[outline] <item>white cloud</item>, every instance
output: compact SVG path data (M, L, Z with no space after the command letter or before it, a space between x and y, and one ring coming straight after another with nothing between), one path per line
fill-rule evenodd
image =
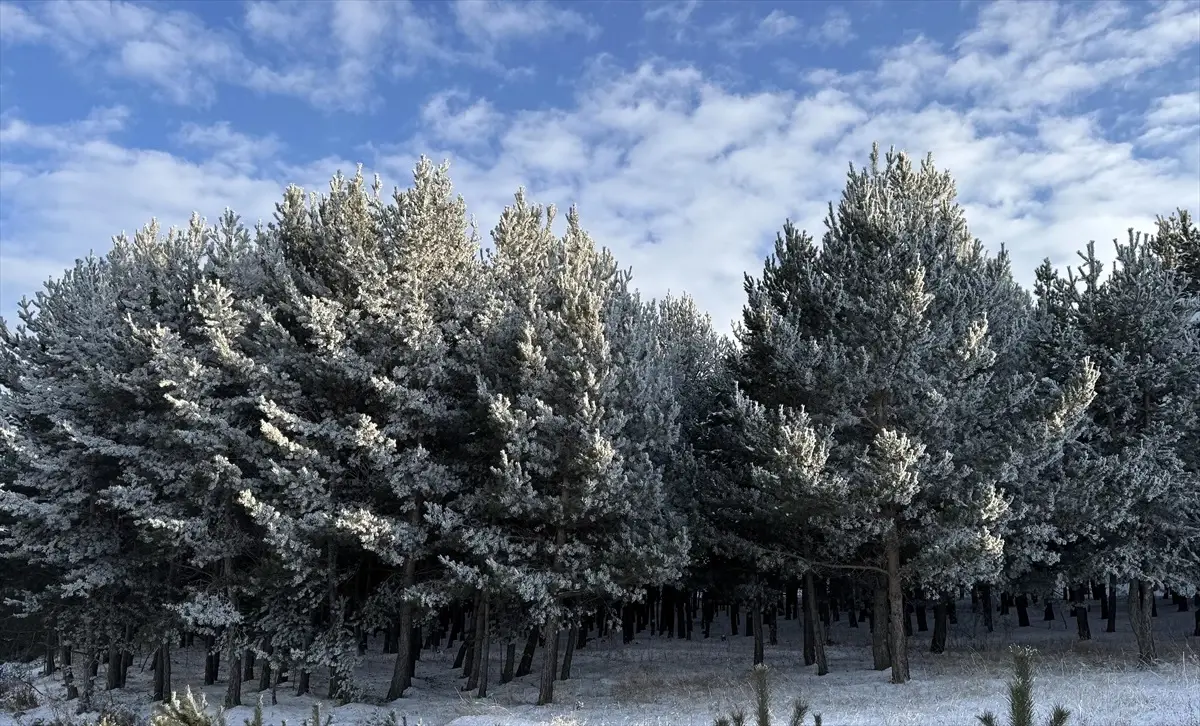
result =
M595 38L600 32L598 27L576 11L536 0L455 0L453 10L459 30L471 41L481 46L492 47L510 42L557 34L578 34L590 39Z
M835 45L845 45L857 37L852 29L852 22L848 13L840 7L832 7L827 10L825 18L821 25L814 28L810 32L810 40L818 44Z
M688 290L723 328L740 310L742 271L757 272L773 235L788 216L819 238L827 202L840 193L849 160L862 165L873 140L921 155L932 149L938 165L954 171L972 229L993 251L1006 244L1019 277L1027 282L1043 256L1063 265L1091 238L1103 243L1132 227L1152 229L1154 216L1200 201L1200 147L1151 142L1154 129L1196 128L1191 108L1200 79L1194 76L1155 90L1152 104L1127 99L1127 111L1145 120L1143 139L1119 140L1092 115L1078 111L1077 100L1092 90L1147 82L1151 71L1192 58L1198 40L1165 26L1190 17L1168 4L1141 20L1101 5L1093 14L1040 4L983 9L978 25L946 48L924 38L873 53L873 65L858 73L810 72L799 91L735 92L693 66L656 60L629 69L599 60L572 100L555 108L504 112L457 89L436 94L422 107L422 128L413 139L371 139L383 152L374 162L390 182L405 182L418 152L452 160L452 175L484 230L492 225L518 185L539 201L579 205L583 221L598 241L612 248L647 294ZM0 164L0 189L16 211L6 221L0 287L27 290L52 260L68 261L121 228L130 229L154 214L180 223L194 207L213 217L227 204L251 217L268 214L285 180L320 185L336 167L351 172L352 165L337 159L299 160L300 167L284 167L266 157L230 153L254 141L220 125L184 128L178 140L201 144L202 160L192 163L155 150L119 148L99 132L72 131L45 164ZM9 120L2 127L31 144L64 132ZM685 6L671 6L688 23Z
M10 2L0 2L0 39L11 41L35 41L40 39L45 35L46 29L40 24L24 9Z
M470 102L469 95L457 88L437 93L431 97L421 109L421 120L437 140L469 146L485 143L492 138L499 115L485 98Z
M260 164L273 161L282 148L282 144L275 136L253 137L233 130L228 122L223 121L208 125L190 123L184 124L174 136L178 143L205 153L206 158L226 165L243 173L249 173L259 168Z
M665 22L672 25L682 25L686 24L699 4L699 0L674 0L669 2L655 2L644 12L643 17L647 22Z
M61 150L80 143L106 138L110 135L123 129L129 116L129 110L122 106L96 108L84 120L60 125L32 125L16 117L0 117L0 146L7 146L10 150L21 147L44 150Z

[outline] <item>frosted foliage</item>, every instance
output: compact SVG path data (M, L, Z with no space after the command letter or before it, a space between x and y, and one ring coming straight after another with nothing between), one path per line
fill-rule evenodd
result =
M480 379L479 390L502 449L481 486L457 503L455 521L479 523L461 536L463 555L452 563L458 578L525 603L535 623L564 616L564 598L588 594L616 598L639 597L643 584L676 577L686 550L686 533L671 527L662 484L661 459L656 464L654 452L664 454L674 435L675 408L660 364L655 364L641 305L628 293L609 253L596 249L571 209L564 237L556 238L548 231L555 211L528 204L520 193L493 232L496 250L488 269L501 305L495 312L488 343L496 351Z
M165 232L154 222L75 264L21 306L18 324L0 320L0 600L4 609L53 625L85 707L96 689L92 669L122 688L119 664L144 651L165 655L196 634L227 669L252 667L268 687L281 672L300 687L318 667L329 698L359 699L360 645L382 631L395 666L388 701L414 685L412 652L460 615L475 649L592 623L605 612L630 614L647 594L685 608L697 592L732 604L777 597L788 581L815 587L882 587L894 604L918 590L932 599L984 582L1018 593L1114 577L1182 589L1199 581L1200 302L1195 294L1195 230L1186 214L1160 221L1158 238L1118 245L1116 265L1106 278L1090 247L1077 270L1038 269L1033 299L1015 283L1007 254L989 255L970 234L949 173L876 147L866 169L852 169L819 243L787 222L759 277L747 276L744 320L730 340L684 295L645 299L611 253L588 236L574 207L561 219L519 190L491 231L494 248L485 254L445 166L420 158L408 187L384 196L379 181L337 174L320 194L288 186L268 223L249 228L232 211ZM904 640L894 629L888 647L903 667ZM243 680L224 678L232 706ZM155 686L169 696L169 669L161 669Z
M1200 422L1200 337L1193 322L1200 311L1200 302L1189 290L1190 281L1154 252L1154 242L1132 234L1128 242L1116 244L1116 262L1107 278L1090 245L1081 256L1081 265L1060 276L1047 267L1039 272L1039 298L1046 315L1062 332L1046 356L1063 355L1061 349L1082 350L1098 361L1099 375L1088 427L1068 450L1057 473L1064 499L1079 525L1062 539L1069 566L1084 577L1112 575L1186 587L1200 580L1200 500L1195 485L1200 479L1190 449Z
M833 439L828 473L845 478L848 501L824 536L818 527L811 536L815 547L828 535L841 562L871 562L882 534L895 527L911 555L905 566L905 581L936 589L998 577L1002 567L1003 538L1010 513L1003 485L1034 465L1077 422L1089 399L1055 406L1054 388L1035 394L1036 380L1019 370L1010 347L1021 339L1025 301L1012 281L1005 258L991 259L970 235L949 174L936 170L930 157L915 166L905 154L890 152L882 158L876 150L867 169L851 170L840 204L830 212L821 248L788 224L760 279L747 278L749 302L738 336L744 358L739 375L749 394L772 404L805 409L816 425L830 427ZM856 541L857 555L847 551Z

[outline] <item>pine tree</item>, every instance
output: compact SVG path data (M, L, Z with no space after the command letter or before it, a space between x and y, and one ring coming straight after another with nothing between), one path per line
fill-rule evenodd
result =
M999 344L1007 344L1006 317L994 342L989 311L1002 300L1015 298L1006 267L989 260L978 241L969 235L950 175L936 170L928 158L916 169L906 155L889 152L882 168L877 147L866 170L852 170L836 213L831 206L822 246L817 251L810 238L787 226L759 281L747 280L748 304L738 335L745 361L740 368L747 392L760 400L805 408L816 424L832 428L831 469L848 480L846 515L854 524L842 538L858 552L849 563L886 572L890 614L889 633L893 682L908 680L903 614L903 585L913 582L941 592L999 575L1006 504L999 488L1015 460L1011 430L981 427L979 408L1001 411L1030 392L1008 379L997 389ZM1079 401L1060 400L1046 415L1070 423L1083 411ZM1010 456L981 457L987 451L1009 452Z
M490 412L491 434L499 445L491 476L460 502L454 514L472 529L456 568L479 587L515 593L542 627L546 644L538 703L552 702L560 625L572 616L570 605L589 598L637 599L643 586L677 578L686 552L686 534L672 530L659 471L646 448L654 442L628 439L629 414L621 408L622 369L612 354L605 314L618 274L610 255L595 248L571 210L565 236L559 240L550 231L554 211L528 205L520 192L493 232L496 250L490 264L500 302L490 336L494 364L486 371L479 391Z
M171 500L176 472L159 457L159 444L171 421L159 387L151 349L137 333L151 327L185 335L197 323L188 306L188 291L202 276L208 247L202 224L195 218L187 230L161 235L153 222L133 237L119 236L106 257L81 260L59 280L53 281L22 309L23 326L4 333L5 363L14 366L5 372L7 420L16 426L7 438L24 459L24 466L0 503L17 521L10 530L12 552L45 569L52 582L25 600L30 609L52 612L63 642L86 653L81 709L88 708L92 690L91 670L107 648L108 688L123 687L128 653L141 642L161 643L176 627L180 561L185 553L176 540L155 525L164 502Z
M1090 244L1077 271L1069 270L1065 278L1043 271L1044 297L1054 300L1075 329L1070 333L1100 365L1096 400L1090 411L1090 423L1071 450L1072 505L1084 516L1077 524L1080 541L1073 566L1084 557L1092 577L1112 575L1130 581L1130 614L1142 661L1151 662L1157 657L1149 621L1154 587L1165 584L1182 588L1197 580L1196 559L1198 513L1195 464L1187 459L1185 440L1196 429L1200 396L1200 346L1194 321L1200 312L1197 298L1186 290L1187 280L1168 268L1146 240L1131 232L1128 243L1117 243L1115 267L1107 278L1102 277L1102 266Z

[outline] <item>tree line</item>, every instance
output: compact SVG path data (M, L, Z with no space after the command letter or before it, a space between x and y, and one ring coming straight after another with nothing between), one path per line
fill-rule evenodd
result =
M990 630L997 606L1027 621L1030 596L1065 599L1090 638L1084 599L1097 597L1112 631L1118 582L1124 586L1141 659L1157 658L1149 620L1160 588L1185 609L1200 575L1200 234L1185 209L1160 220L1154 236L1130 233L1106 271L1090 243L1075 267L1039 266L1032 295L1015 282L1007 253L991 254L970 233L949 172L876 146L865 168L851 166L840 201L830 207L820 242L787 222L758 276L746 275L743 320L725 337L686 295L645 300L613 256L589 237L572 207L561 235L552 230L557 211L516 194L483 244L444 167L421 158L411 186L385 197L379 183L336 175L324 195L288 187L270 223L248 229L233 212L163 233L155 223L76 264L21 304L16 326L0 320L0 573L7 614L33 623L48 673L59 669L81 712L91 707L102 663L108 688L121 688L135 653L153 653L156 700L171 696L171 650L202 643L207 684L227 673L226 705L241 704L243 682L271 692L286 681L304 694L316 669L327 669L330 698L364 698L354 670L373 641L396 657L387 700L405 695L423 649L454 646L468 688L485 697L496 647L502 683L530 672L541 647L539 703L552 703L555 681L569 678L574 650L619 628L626 643L643 629L684 638L709 637L718 612L755 641L754 663L764 662L780 618L803 620L805 662L826 673L825 632L834 617L871 627L873 665L904 683L913 614L921 631L933 606L932 650L945 650L947 622L967 592Z

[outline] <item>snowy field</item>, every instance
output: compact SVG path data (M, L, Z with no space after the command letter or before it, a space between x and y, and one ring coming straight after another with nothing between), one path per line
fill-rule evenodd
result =
M802 695L828 726L969 726L984 709L1004 714L1010 643L1030 644L1040 649L1034 690L1041 723L1055 702L1071 709L1073 726L1200 726L1200 638L1190 637L1195 617L1160 601L1160 617L1153 619L1162 663L1150 669L1137 668L1134 641L1122 612L1116 634L1104 633L1095 602L1092 606L1093 640L1078 642L1073 620L1040 621L1041 608L1031 608L1032 627L1015 628L1015 617L998 617L996 631L988 635L963 603L959 625L951 625L947 653L935 656L928 652L929 632L910 640L913 681L902 686L888 684L888 673L871 670L867 628L849 629L844 618L831 628L830 675L817 678L814 667L803 667L798 621L779 621L779 645L766 647L780 717L793 697ZM643 636L627 647L615 641L592 640L575 655L572 680L556 683L554 706L536 708L537 671L504 686L492 684L489 697L480 701L460 691L459 671L450 668L454 652L423 652L414 687L406 698L388 705L321 703L323 713L332 713L334 726L384 724L391 710L414 726L531 726L535 724L641 726L710 726L717 714L750 702L748 678L753 639L744 636L721 638L716 631L729 621L717 619L711 640L685 641ZM65 704L58 677L34 680L46 703L19 716L0 714L0 724L30 725L72 711L74 704ZM149 714L150 666L146 658L131 669L128 690L97 694L97 701ZM221 703L224 682L199 690L204 657L200 650L177 651L173 665L175 688L205 691L211 705ZM314 698L297 698L281 685L278 705L264 707L266 724L298 726L311 712ZM379 654L379 643L375 643L358 675L376 699L385 692L393 659ZM241 726L253 709L244 706L228 712L228 726ZM251 682L244 685L243 701L252 705L258 697ZM315 693L325 691L324 674L317 672L311 682ZM499 672L498 659L492 663L493 680Z

